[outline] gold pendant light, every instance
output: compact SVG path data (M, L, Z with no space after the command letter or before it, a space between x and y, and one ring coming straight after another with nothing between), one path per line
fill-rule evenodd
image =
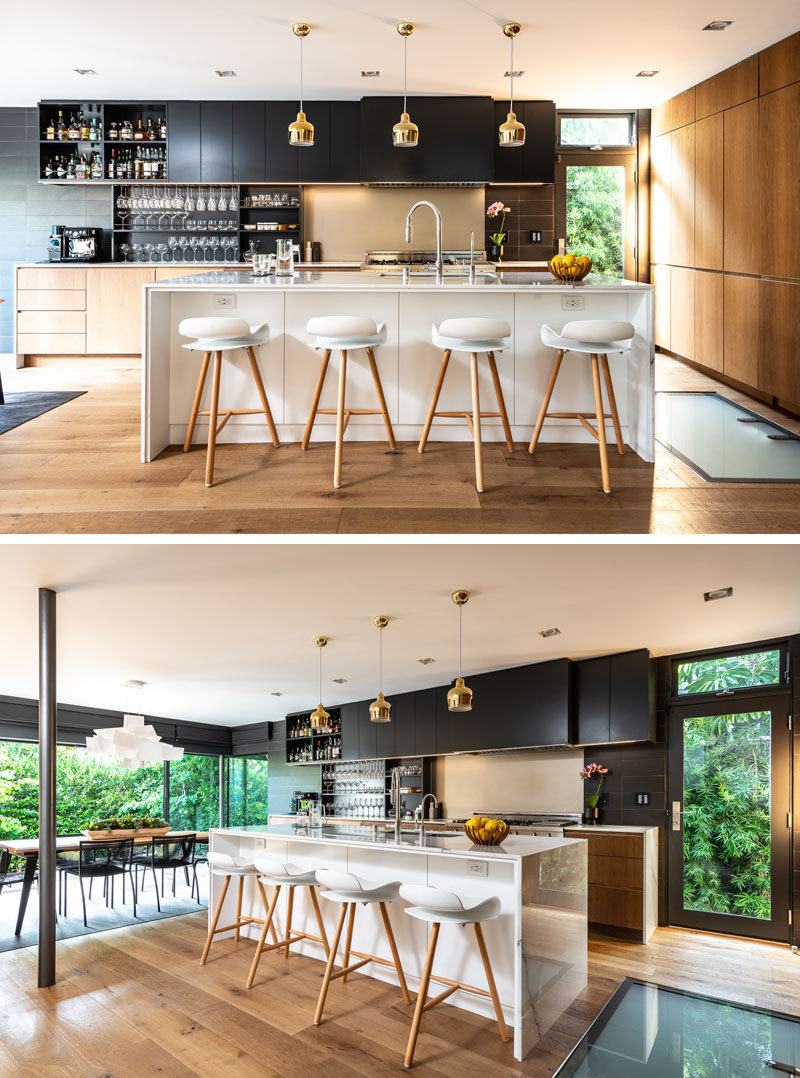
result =
M393 128L393 143L395 147L413 147L418 145L419 132L417 125L411 122L407 107L407 39L413 32L415 28L414 24L407 22L396 24L397 31L404 38L404 83L403 110L400 120Z
M522 28L516 22L503 25L503 32L510 40L510 95L509 110L506 121L500 125L498 133L500 147L520 147L524 145L526 133L524 125L518 121L513 110L513 95L514 61L513 52L514 40Z
M389 624L389 618L385 616L374 616L373 621L379 631L379 689L376 700L369 706L370 722L377 723L387 723L391 721L391 704L385 700L382 690L382 630Z
M312 640L319 650L319 702L318 707L310 714L310 723L312 731L321 730L328 729L330 716L324 709L322 701L322 649L328 644L328 638L321 636L316 636Z
M458 606L459 614L459 656L458 675L454 687L450 689L447 696L448 710L452 712L462 712L471 711L473 691L465 685L462 675L462 617L463 607L470 598L470 592L465 590L459 590L452 593L451 599Z
M300 110L295 121L288 126L289 143L293 146L302 147L310 147L314 145L314 127L307 119L303 107L303 40L310 31L309 25L304 23L294 23L291 28L293 32L300 40Z

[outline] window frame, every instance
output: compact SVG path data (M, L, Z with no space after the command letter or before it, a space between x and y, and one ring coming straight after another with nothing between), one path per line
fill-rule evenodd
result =
M702 705L714 700L719 701L730 699L745 700L749 697L769 695L777 693L785 693L790 685L790 671L789 640L784 638L688 652L669 656L669 676L667 692L668 702L671 706L689 706L695 701ZM681 663L693 661L705 661L774 650L779 652L780 682L773 684L760 684L725 690L717 690L699 693L679 693L677 669Z
M637 109L565 109L556 111L556 153L567 152L587 152L596 153L609 152L636 151L638 142ZM609 118L621 116L627 117L629 134L628 142L622 143L610 143L601 145L585 143L562 143L561 138L562 119L577 118Z

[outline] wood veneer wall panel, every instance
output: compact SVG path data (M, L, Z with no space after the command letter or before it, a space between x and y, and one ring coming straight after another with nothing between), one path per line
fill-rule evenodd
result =
M723 280L723 371L725 375L750 386L759 387L759 307L758 303L759 283L757 278L725 275Z
M695 118L695 88L692 87L656 107L652 111L652 131L654 135L659 135L694 122Z
M690 124L672 132L671 183L670 261L673 265L694 266L695 262L694 230L695 226L695 124Z
M724 184L723 230L724 240L724 269L731 272L758 273L760 258L759 230L756 225L761 216L759 197L759 142L758 138L759 102L754 100L727 110L724 114L724 152L723 156Z
M651 262L656 263L670 263L671 192L672 133L667 133L652 139L651 148Z
M698 121L695 125L695 199L694 212L695 238L694 263L696 267L719 270L723 269L723 136L724 120L721 112Z
M757 97L759 92L759 58L756 54L704 81L696 86L696 119L698 120Z
M694 322L695 328L694 361L719 372L723 372L723 278L721 274L708 272L695 272L694 277Z
M759 102L760 214L760 274L800 279L800 81L762 97Z
M670 347L672 351L687 359L694 359L695 335L694 293L696 272L690 269L672 267L671 272L670 295Z
M655 288L655 343L661 348L669 350L671 346L671 319L670 288L671 267L663 265L657 265L652 268L653 283Z
M759 285L758 305L759 313L759 375L758 388L779 398L800 410L800 364L797 359L798 343L800 339L800 283L787 283L760 280Z
M763 95L800 80L800 31L768 48L758 54L759 66L759 93Z

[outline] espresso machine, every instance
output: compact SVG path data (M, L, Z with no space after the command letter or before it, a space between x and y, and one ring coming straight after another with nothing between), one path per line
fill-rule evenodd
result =
M53 262L93 262L100 260L102 249L102 229L89 227L82 227L60 226L56 225L51 227L51 233L48 239L48 261Z

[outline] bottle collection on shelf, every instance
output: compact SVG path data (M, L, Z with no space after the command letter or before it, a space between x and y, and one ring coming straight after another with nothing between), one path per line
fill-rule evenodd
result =
M341 759L341 739L337 737L328 737L325 742L308 745L289 750L286 762L295 763L320 762Z
M337 718L331 718L328 724L324 727L312 726L310 718L294 719L287 731L287 739L305 738L322 735L341 735L341 720Z
M166 178L166 157L163 147L139 147L135 150L111 150L106 166L106 177L111 180L153 180ZM53 157L45 162L42 169L42 174L45 179L103 180L104 176L103 158L99 151L81 155L76 148L74 155Z
M68 123L64 121L63 110L58 110L58 120L51 119L44 134L45 141L82 141L99 142L103 140L103 124L96 115L88 119L83 112L71 115ZM140 114L135 128L131 120L121 121L109 120L106 139L108 142L122 141L140 142L145 141L165 141L167 136L166 117L148 118L146 127Z

